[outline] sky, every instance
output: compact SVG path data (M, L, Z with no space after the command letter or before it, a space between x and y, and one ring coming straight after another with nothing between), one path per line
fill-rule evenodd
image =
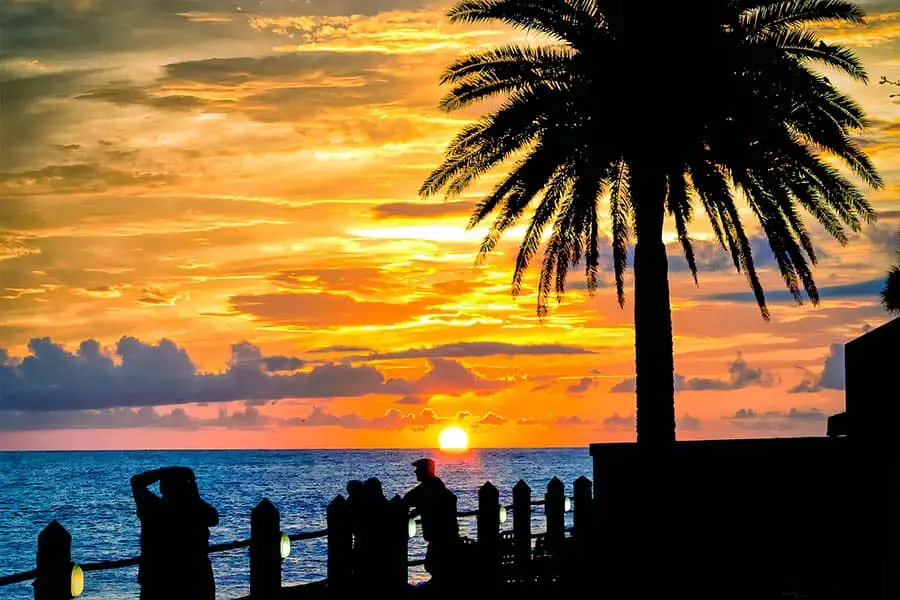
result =
M416 192L455 132L480 112L440 113L440 71L465 52L512 40L534 42L525 33L446 23L447 2L414 0L0 0L0 368L30 391L0 391L0 449L433 447L443 426L462 423L476 447L574 446L634 439L634 362L631 278L624 310L616 302L609 244L598 293L587 295L582 274L572 273L570 292L542 323L535 315L534 271L518 300L510 297L512 264L520 230L513 231L482 266L474 263L483 230L466 231L467 215L492 178L456 199L420 199ZM773 314L766 324L729 259L710 240L708 223L698 217L693 228L701 270L699 285L692 283L677 243L669 244L676 361L678 439L823 435L827 416L843 409L843 343L888 320L876 297L897 246L900 217L900 105L878 78L900 79L900 13L883 1L861 3L871 15L867 27L823 27L824 39L847 44L863 58L872 82L841 84L868 109L873 125L860 139L885 179L885 189L868 194L880 217L843 248L812 226L821 261L815 272L823 298L819 307L795 305L784 290L759 230L752 240Z

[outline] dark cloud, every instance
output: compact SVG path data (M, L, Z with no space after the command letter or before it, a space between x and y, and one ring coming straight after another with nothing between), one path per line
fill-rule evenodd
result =
M79 163L62 165L49 165L36 170L0 172L0 190L10 195L30 195L40 193L65 193L102 192L112 188L131 186L158 187L169 185L177 181L177 176L167 173L125 171L93 163Z
M458 413L455 417L440 417L431 409L427 408L417 413L405 413L397 409L391 409L382 415L374 417L365 417L355 413L336 415L328 413L321 407L314 407L310 415L302 419L288 419L283 421L284 425L303 426L332 426L353 429L398 429L409 428L419 430L446 423L465 421L472 414L466 411ZM487 418L492 413L488 413L482 420Z
M503 417L492 412L489 412L480 419L476 421L476 424L481 425L497 426L505 424L507 421L507 419Z
M686 413L686 414L681 417L677 419L677 428L681 430L696 430L700 429L701 425L701 420L690 415Z
M105 101L119 106L142 105L164 110L177 111L190 111L205 108L214 109L218 108L225 109L233 100L219 100L213 101L189 95L158 95L147 89L136 87L109 87L107 88L93 89L74 97L78 100L84 100Z
M517 419L516 424L526 426L537 426L559 428L563 428L583 426L593 424L593 420L587 419L574 415L569 415L553 418L537 418L525 417Z
M732 258L715 240L691 240L699 273L708 272L728 271L734 269ZM749 241L755 265L760 268L777 264L767 240L764 236L750 236ZM689 266L683 255L681 243L677 241L666 245L669 261L669 272L689 272ZM824 252L817 248L817 254L824 258ZM633 263L629 257L629 265Z
M686 379L683 375L676 373L674 377L674 385L675 391L687 391L732 390L741 389L752 386L769 386L778 382L776 377L760 368L754 368L749 366L739 352L737 358L728 367L729 377L725 379L695 378ZM616 393L636 393L636 378L631 377L611 386L610 391Z
M152 305L174 305L179 295L166 292L158 287L148 287L143 289L143 295L137 299L137 302L141 304Z
M264 414L258 408L248 406L243 409L230 412L222 408L213 418L191 416L182 408L176 408L167 413L151 407L71 411L14 411L4 412L0 424L0 431L20 431L90 429L155 428L177 430L197 430L203 428L223 428L235 430L262 430L283 427L337 427L348 429L397 430L406 428L418 430L447 423L466 421L472 414L464 410L453 417L440 417L432 409L424 409L419 413L406 413L396 409L387 410L383 415L368 417L357 413L333 414L320 407L313 407L306 417L275 417ZM506 420L491 412L477 421L481 425L499 425Z
M70 115L58 100L68 97L74 90L79 90L85 77L95 72L91 70L78 70L33 76L15 76L0 69L0 78L3 94L3 101L0 105L0 137L3 141L3 166L8 169L19 168L28 163L31 157L43 153L41 145L48 136L69 121ZM5 56L8 49L7 39L12 29L4 13L3 35ZM0 10L4 10L9 2L3 1Z
M15 411L3 412L3 416L0 420L0 431L25 431L71 429L113 429L139 427L149 428L194 429L200 427L200 420L189 416L182 408L176 408L167 413L162 413L149 406L140 409L118 408L90 411Z
M373 366L353 366L348 363L327 363L306 371L295 371L288 374L272 373L266 366L269 358L283 365L297 359L287 357L265 357L258 348L246 342L235 344L225 371L218 373L200 373L185 350L166 338L155 344L146 344L134 338L122 337L111 353L94 340L85 340L73 353L48 338L33 338L29 344L30 354L19 361L13 361L6 357L0 373L3 394L0 398L0 411L23 411L82 410L244 400L253 404L288 398L356 397L374 394L397 395L491 393L509 383L484 379L452 360L432 359L427 373L418 379L387 379Z
M466 215L471 213L474 206L471 202L459 201L454 202L432 203L423 203L401 202L381 204L373 208L372 212L376 218L382 219L395 218L431 218Z
M592 351L578 347L555 344L542 344L522 345L500 342L457 342L430 347L412 348L394 352L374 353L363 356L354 356L349 360L381 360L442 357L447 358L482 357L501 355L507 356L530 355L561 355L592 354Z
M587 425L593 423L593 421L588 419L572 415L574 416L562 416L558 417L553 421L553 425L557 427L564 427L562 428Z
M429 370L420 378L413 381L393 379L387 381L384 388L390 393L407 394L411 395L426 394L453 393L460 394L468 392L479 394L489 394L504 387L504 383L483 378L456 361L447 359L433 358L429 361Z
M883 287L885 281L881 278L857 283L833 286L818 287L821 300L847 298L876 298ZM705 300L740 302L756 302L755 296L750 292L729 292L706 295ZM795 302L789 291L780 289L766 293L766 299L770 302Z
M736 359L728 366L729 378L724 380L701 378L694 378L687 380L684 389L697 391L716 390L734 390L756 385L763 386L772 385L776 380L772 374L765 372L760 368L751 368L739 353Z
M262 370L273 373L297 371L304 366L304 362L299 358L279 355L273 356L263 356L261 349L257 346L247 341L243 341L231 346L231 357L228 363L230 370L239 369Z
M396 68L395 58L375 53L306 52L264 56L252 56L195 60L164 65L164 76L151 83L120 81L91 86L77 95L75 99L107 102L120 106L140 105L162 110L175 111L203 110L220 113L236 113L254 121L269 123L275 122L312 123L339 108L395 105L399 102L410 108L426 108L431 106L432 98L419 100L419 95L403 93L414 84L407 70ZM363 119L349 121L343 114L340 121L350 124L357 137L362 134L369 139L377 139L396 134L399 122L395 120L390 124L369 122ZM235 89L235 93L226 99L213 99L205 90ZM189 89L192 93L173 94L172 89Z
M804 369L806 373L800 383L788 390L791 393L815 393L824 389L845 390L845 353L844 344L831 344L825 358L823 370L819 375Z
M303 419L290 420L285 424L296 426L308 426L312 427L331 426L352 429L401 429L415 419L413 415L408 416L397 410L390 410L382 416L367 418L355 413L340 415L329 414L320 407L314 407L310 415Z
M731 416L722 417L730 421L734 427L744 429L760 431L784 431L798 429L820 429L827 417L821 410L815 408L807 409L791 408L787 411L769 411L761 413L757 412L753 409L740 409Z
M597 382L594 378L588 377L584 377L578 382L567 387L566 392L570 394L581 394L596 386Z
M355 346L335 345L315 349L308 351L311 353L344 353L367 352L374 353L374 350L365 347Z
M428 402L428 398L421 396L406 396L394 402L395 404L402 405L423 405Z
M635 424L634 415L621 416L617 413L602 420L604 429L623 430L634 430Z
M900 247L900 232L897 231L896 224L891 224L883 227L876 225L868 227L865 231L865 238L879 251L892 256ZM880 213L879 217L883 219L890 219L890 213Z
M410 319L426 310L432 303L423 300L401 303L393 303L358 300L349 296L331 293L301 293L283 292L270 294L232 296L229 301L233 310L252 316L261 321L301 327L305 326L327 328L340 326L393 324Z
M304 365L304 361L299 358L279 355L277 356L263 357L262 363L265 369L271 373L295 371L301 369Z

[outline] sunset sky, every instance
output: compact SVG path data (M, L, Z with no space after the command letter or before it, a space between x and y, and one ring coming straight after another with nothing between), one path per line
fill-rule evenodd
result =
M422 201L415 193L453 134L479 111L450 115L438 112L440 71L456 57L475 48L529 37L520 32L448 25L443 15L450 3L407 0L1 0L0 118L0 383L0 448L434 447L441 427L462 422L475 446L583 446L592 442L634 439L633 305L617 306L608 244L601 288L592 299L584 291L583 273L573 272L570 293L542 324L535 316L534 271L517 301L509 295L513 254L522 230L513 231L483 266L473 265L483 230L465 231L468 212L493 178L460 199ZM892 1L862 2L871 17L868 27L822 29L826 40L847 43L865 60L872 82L843 85L868 109L873 125L862 141L884 176L886 188L869 196L880 216L844 249L813 227L822 260L815 273L824 299L819 307L791 303L759 231L753 241L774 317L766 324L731 261L709 238L709 225L701 215L693 225L701 270L699 288L691 281L677 243L670 245L679 438L823 434L826 415L843 410L843 343L888 320L876 296L895 253L900 222L900 105L878 78L900 79L900 13ZM44 386L26 393L14 391L25 382Z

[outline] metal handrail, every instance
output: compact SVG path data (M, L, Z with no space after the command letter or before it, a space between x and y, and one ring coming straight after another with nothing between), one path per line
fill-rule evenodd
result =
M140 565L140 557L132 557L130 558L101 561L91 563L79 564L83 572L97 572ZM208 549L208 554L229 551L250 546L251 540L248 539L210 545ZM31 570L0 577L0 587L34 579L37 575L36 569ZM288 539L293 542L325 537L328 529L289 534Z
M140 565L140 557L127 558L89 563L79 565L84 573L95 572ZM249 547L252 540L248 539L210 545L207 554L229 551ZM0 587L34 579L37 575L36 569L31 570L0 577ZM288 535L288 539L292 542L326 537L328 533L327 529L296 533ZM463 518L477 516L480 512L476 510L458 511L456 516ZM546 504L546 500L533 500L528 503L532 506L542 506ZM424 559L408 561L409 566L418 566L424 564ZM508 511L514 510L513 504L502 506ZM416 523L421 524L420 518Z

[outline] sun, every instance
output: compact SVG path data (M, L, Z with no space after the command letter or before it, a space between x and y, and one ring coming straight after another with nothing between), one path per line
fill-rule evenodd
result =
M441 450L456 451L460 451L468 449L468 435L466 431L460 427L456 426L450 426L442 430L439 436L439 445Z

